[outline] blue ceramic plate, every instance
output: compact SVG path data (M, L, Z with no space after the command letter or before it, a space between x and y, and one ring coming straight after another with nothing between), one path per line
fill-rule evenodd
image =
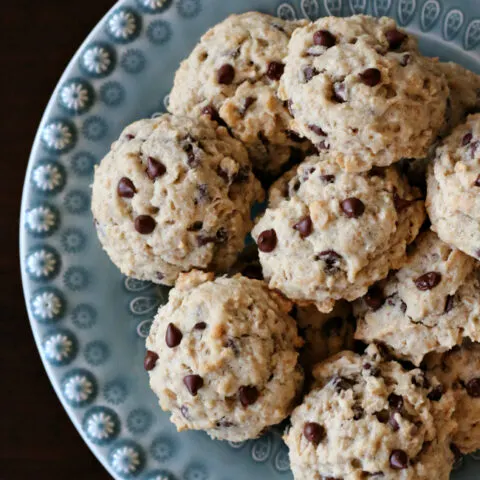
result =
M243 443L212 442L206 435L196 432L178 434L158 407L143 370L144 340L157 307L166 300L167 289L123 277L102 251L96 237L90 212L90 187L93 169L125 126L132 121L164 111L175 70L206 30L232 13L257 10L290 19L359 13L394 16L399 24L418 35L424 53L455 61L480 73L480 0L290 0L125 0L119 2L96 27L70 63L51 99L36 137L26 176L21 215L21 262L24 290L33 332L48 374L61 401L84 440L111 474L116 479L140 478L146 480L210 480L291 479L287 451L276 430L257 440ZM478 478L479 469L472 454L459 467L453 478L464 480Z

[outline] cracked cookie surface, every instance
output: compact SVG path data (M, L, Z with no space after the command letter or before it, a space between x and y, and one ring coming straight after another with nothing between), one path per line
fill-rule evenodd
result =
M240 142L230 137L225 128L187 118L164 115L156 119L139 121L126 128L96 170L93 187L92 208L100 241L112 260L125 275L168 285L173 285L180 272L197 267L223 272L230 267L243 247L245 236L251 230L250 210L255 201L263 199L263 190L253 174L247 152Z
M157 362L150 370L150 385L159 398L161 407L171 412L171 420L179 430L205 430L211 437L231 441L240 441L257 437L267 428L282 421L290 414L302 386L303 374L298 362L297 350L302 344L294 319L288 315L292 304L278 294L269 290L264 282L237 275L231 278L222 277L214 280L213 275L197 271L181 275L170 295L168 303L160 309L154 320L147 342L147 357L153 355Z

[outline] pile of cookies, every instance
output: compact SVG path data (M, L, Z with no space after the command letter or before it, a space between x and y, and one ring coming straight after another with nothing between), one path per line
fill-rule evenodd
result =
M389 478L394 479L448 479L456 457L480 448L480 342L480 240L480 113L480 77L457 65L422 56L413 36L398 28L392 19L361 16L292 22L254 12L231 16L207 32L176 73L168 114L129 125L95 171L92 206L99 239L114 263L128 276L173 287L167 304L159 309L148 337L145 364L153 390L179 430L204 430L213 438L232 441L251 439L291 416L285 435L296 480ZM251 208L263 199L269 186L267 210L252 221ZM257 246L244 249L245 238L250 232Z

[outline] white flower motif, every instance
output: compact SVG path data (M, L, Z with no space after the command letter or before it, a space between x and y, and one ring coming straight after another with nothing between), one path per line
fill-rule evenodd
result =
M95 46L90 48L84 53L83 58L83 62L86 69L90 72L97 74L101 74L107 72L111 64L111 60L109 52L104 48L99 46Z
M150 10L155 10L160 8L165 4L167 0L141 0L141 3L147 8L152 9Z
M44 292L34 297L32 304L33 311L35 315L40 318L45 320L52 319L60 313L62 306L61 300L54 293L50 292Z
M108 26L109 30L114 37L119 38L127 39L136 32L136 21L134 16L130 12L122 11L118 11L111 16L108 22Z
M45 341L44 348L45 354L49 360L54 360L60 362L68 358L71 352L73 344L71 340L65 335L60 333L54 335L50 337Z
M65 86L61 89L60 96L63 103L66 107L72 110L82 110L86 106L89 101L89 93L85 86L79 83L72 83Z
M54 254L45 250L41 250L34 252L28 256L27 261L27 268L31 274L37 277L46 277L54 272L57 264L57 260Z
M36 185L39 189L44 191L53 190L61 184L62 180L62 175L60 171L56 165L50 164L45 164L39 166L34 169L32 177Z
M37 233L44 233L48 231L55 226L56 220L55 215L52 210L47 207L38 207L29 211L26 216L26 222L30 230Z
M43 140L49 148L52 148L56 150L62 150L66 148L71 143L72 139L72 133L67 125L61 122L54 122L47 125L44 129L42 135Z
M118 449L113 453L112 460L112 465L115 470L119 473L123 474L127 474L135 472L140 463L140 459L139 454L136 450L131 447L126 446Z
M102 412L93 414L87 421L86 429L89 435L90 436L98 440L104 440L110 437L114 432L115 428L115 424L110 416Z
M84 376L80 375L74 375L73 377L69 378L64 387L64 392L66 396L70 401L79 402L83 402L87 400L93 391L93 386L91 382Z

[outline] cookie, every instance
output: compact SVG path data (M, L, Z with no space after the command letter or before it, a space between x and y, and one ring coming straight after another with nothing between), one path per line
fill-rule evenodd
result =
M329 149L340 166L349 171L366 171L375 166L387 166L404 158L422 158L426 155L430 146L444 127L449 89L445 77L435 67L432 61L421 56L414 38L398 28L392 19L358 15L346 18L325 17L295 31L289 44L285 70L279 91L281 98L289 103L291 112L295 119L292 128L311 140L319 149Z
M287 108L277 95L278 84L284 69L283 60L287 52L287 47L292 31L306 22L288 22L259 12L250 12L239 15L232 15L206 33L176 73L173 89L170 95L169 108L172 113L197 117L204 115L229 127L234 136L244 142L254 165L257 169L271 173L278 173L291 156L310 147L310 143L290 130L291 117Z
M437 151L433 164L429 166L427 182L427 200L426 205L433 229L443 241L455 246L469 255L480 259L480 114L468 116L466 123L459 126L447 137Z
M193 267L223 271L231 266L244 245L244 238L251 228L250 209L254 202L263 198L263 192L258 181L253 175L247 152L240 142L230 137L225 128L187 118L166 115L152 120L142 120L127 127L96 170L93 187L92 208L100 241L112 260L125 275L172 286L181 271L190 271Z
M453 391L457 405L454 419L458 422L458 428L453 438L453 442L460 451L465 454L473 452L480 449L480 360L480 344L467 342L461 347L457 347L447 353L440 355L434 355L427 357L428 375L433 375L442 383L444 391Z
M334 355L343 350L353 349L354 345L355 320L352 314L352 310L351 305L346 302L338 302L330 313L322 313L313 305L305 307L296 307L295 317L301 333L305 341L305 344L300 353L300 362L306 372L310 372L314 365Z
M254 227L252 235L259 248L263 273L271 288L277 288L289 298L301 304L315 303L320 311L326 313L332 310L335 301L342 299L351 301L365 294L369 286L387 275L390 268L401 268L406 256L406 247L416 236L425 217L423 202L419 192L410 186L394 167L373 170L367 173L350 173L343 170L327 151L306 160L295 169L295 174L287 173L288 182L278 181L272 188L270 206Z
M438 62L437 67L445 76L449 86L450 94L447 112L447 119L448 127L453 128L464 122L466 115L480 112L480 76L469 70L453 62Z
M421 234L417 239L407 262L400 270L391 273L388 279L373 286L365 297L355 302L354 311L357 321L356 338L365 342L380 341L389 346L397 357L408 360L419 366L426 353L434 351L445 351L462 342L464 336L480 341L480 330L477 325L480 320L480 273L471 257L441 241L434 232L429 231Z
M382 358L377 347L372 345L363 356L350 352L343 352L320 364L313 370L318 384L305 398L302 404L293 411L291 418L291 427L284 438L290 450L290 461L295 480L320 480L328 478L356 480L378 476L383 479L447 480L453 463L453 454L449 448L450 436L456 425L452 417L454 412L453 396L445 393L439 401L430 400L431 384L420 369L406 371L399 363Z
M162 409L171 412L171 420L179 431L190 429L206 431L212 438L235 441L258 437L265 429L284 420L290 413L302 386L303 374L298 362L297 349L302 345L294 319L287 314L292 305L274 292L269 291L265 283L238 275L230 278L224 277L213 279L213 274L195 271L189 274L182 274L170 294L168 303L160 309L154 320L147 342L146 366L149 371L151 388L158 396Z

